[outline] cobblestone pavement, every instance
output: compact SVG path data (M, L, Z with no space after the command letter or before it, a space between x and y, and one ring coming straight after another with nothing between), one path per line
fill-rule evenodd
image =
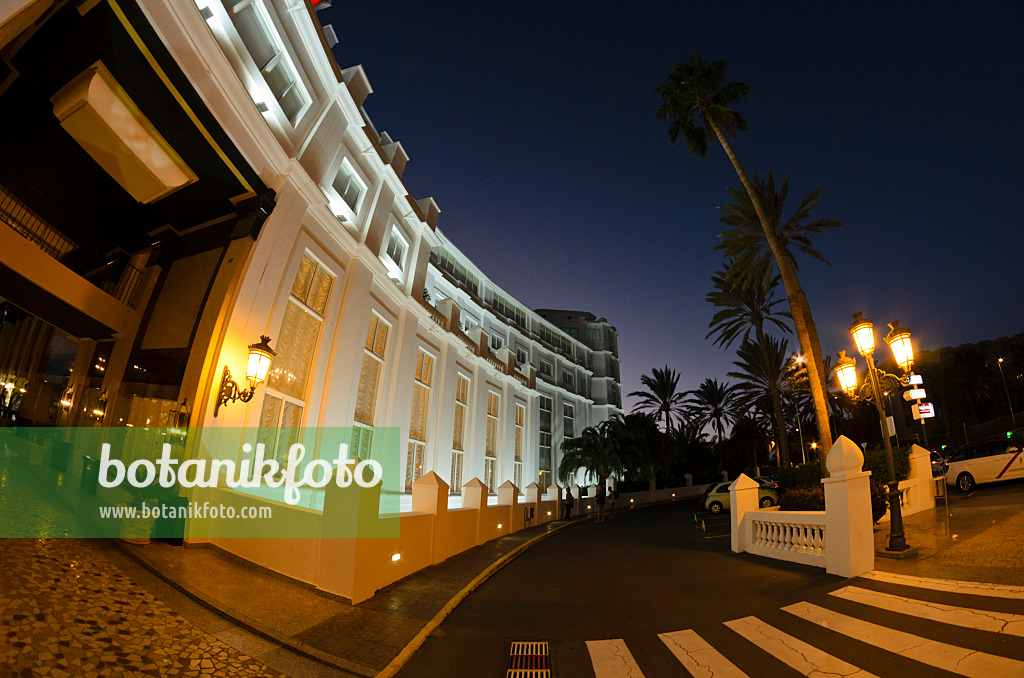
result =
M4 566L0 583L0 676L34 677L39 676L213 676L234 678L284 675L269 668L195 626L155 598L112 564L97 547L79 539L0 539L0 562Z

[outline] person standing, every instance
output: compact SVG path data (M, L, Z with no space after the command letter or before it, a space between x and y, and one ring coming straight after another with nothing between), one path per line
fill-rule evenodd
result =
M566 487L566 492L564 500L564 512L563 519L567 520L571 518L571 514L575 501L570 487Z
M618 492L613 489L608 497L608 509L609 507L608 517L610 520L614 518L615 503L618 498Z
M600 523L604 522L604 507L606 499L606 489L604 484L601 484L597 489L596 499L597 511L597 518L596 522Z

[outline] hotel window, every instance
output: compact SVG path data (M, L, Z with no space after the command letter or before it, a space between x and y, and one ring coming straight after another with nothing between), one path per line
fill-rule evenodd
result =
M552 399L545 396L539 396L539 419L538 423L539 437L539 471L546 472L550 475L552 470Z
M319 337L333 280L330 273L307 256L303 256L292 285L278 338L273 368L268 375L260 421L259 441L265 444L267 457L283 458L288 448L297 438L297 428L302 425L306 394L310 379L313 360L319 341Z
M385 253L381 258L388 270L389 277L396 280L401 281L403 276L403 271L405 264L405 256L408 248L408 244L396 225L393 224Z
M525 419L526 409L524 405L516 403L515 408L514 449L514 478L513 482L520 491L523 489L522 484L523 462L523 440L525 425Z
M539 365L539 370L540 374L549 377L553 376L554 366L551 362L541 358Z
M567 372L562 372L562 383L569 388L573 388L575 383L575 377L573 373Z
M528 353L526 349L521 347L516 347L515 351L516 353L516 360L518 364L524 364L528 362L529 358Z
M450 479L450 494L458 494L461 492L463 472L464 456L463 452L454 452L453 450Z
M359 387L354 416L354 422L370 427L374 426L375 407L381 378L385 363L385 357L389 328L377 315L372 315L369 324L363 351L359 383Z
M495 482L495 469L497 453L497 442L500 396L488 391L485 451L485 477L484 481L490 493L494 493L496 489Z
M540 492L542 495L547 492L552 483L552 472L549 470L541 470L538 475L538 481Z
M600 329L587 328L585 334L586 341L599 342L601 339Z
M464 442L468 396L469 380L458 373L456 385L454 423L453 428L451 485L450 489L453 494L460 492L462 484L462 474L464 463Z
M569 404L563 404L563 438L566 439L575 437L574 416L574 406Z
M495 352L499 350L503 347L504 343L504 339L500 336L496 335L490 335L490 348Z
M329 205L333 213L342 221L353 221L361 206L361 201L366 189L365 185L347 159L343 159L335 176L329 186L324 187L324 192L328 199Z
M413 399L410 426L408 453L406 463L406 491L412 491L412 483L423 475L423 460L426 442L427 424L427 417L432 379L433 357L419 350L413 386Z
M231 21L241 40L274 97L276 103L290 124L294 125L301 112L307 107L309 100L295 67L284 48L284 44L272 22L262 0L242 0L229 9ZM258 93L253 92L255 103L266 105L270 103L259 100Z
M575 339L578 338L578 328L574 327L568 327L566 328L561 328L563 332L564 332L570 336Z

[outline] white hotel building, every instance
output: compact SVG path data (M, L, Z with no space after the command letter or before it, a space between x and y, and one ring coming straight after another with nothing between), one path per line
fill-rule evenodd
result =
M339 69L329 49L332 36L307 0L94 0L66 3L23 0L5 4L0 19L0 124L0 296L8 321L0 327L0 374L8 385L3 402L22 423L57 426L173 424L183 410L190 426L260 427L266 442L282 451L278 430L292 426L399 427L402 441L401 488L432 470L456 492L474 476L492 492L509 480L520 490L537 481L542 493L557 473L561 441L621 411L616 328L584 311L531 311L493 283L438 229L438 204L411 196L401 179L408 157L401 143L374 128L363 105L372 89L362 66ZM269 376L250 401L216 406L225 366L243 383L247 348L266 334L277 353ZM49 152L26 155L26 143Z

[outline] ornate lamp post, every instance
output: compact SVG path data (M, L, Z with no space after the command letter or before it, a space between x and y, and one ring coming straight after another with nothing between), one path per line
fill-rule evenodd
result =
M858 312L854 316L850 329L858 350L866 359L868 368L864 384L858 387L855 358L846 356L846 351L840 351L836 369L837 377L843 390L854 400L874 402L882 428L889 475L890 536L886 552L903 557L913 554L917 550L907 546L903 528L901 505L901 495L896 477L887 421L882 402L883 389L891 391L901 385L905 386L910 380L906 377L901 378L878 369L873 360L875 345L872 321ZM913 364L913 352L910 342L910 332L894 322L890 324L891 330L886 339L900 368L908 374Z

